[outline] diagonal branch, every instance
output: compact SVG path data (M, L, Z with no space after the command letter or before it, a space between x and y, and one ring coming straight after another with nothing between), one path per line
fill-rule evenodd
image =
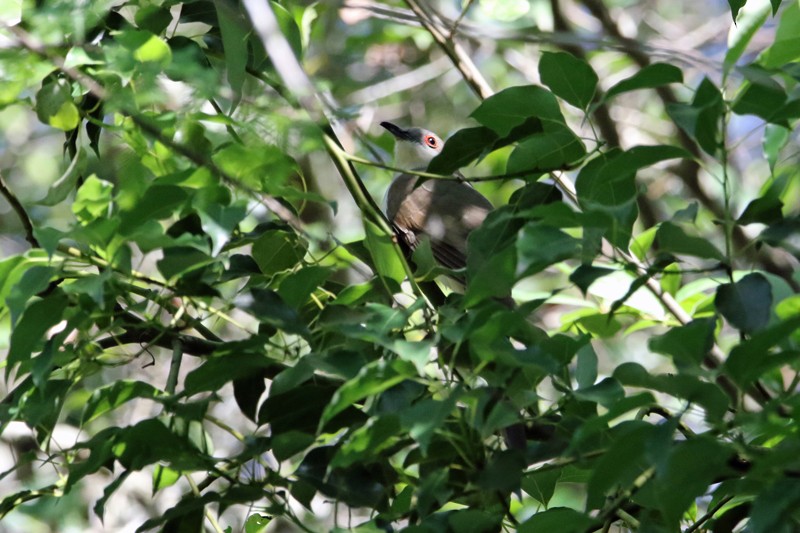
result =
M406 0L406 3L417 16L419 21L451 60L469 86L482 101L495 93L472 61L464 48L456 41L445 35L441 24L436 20L436 16L424 2L416 0Z
M35 248L39 248L40 244L34 235L34 229L31 221L24 207L14 193L9 188L1 172L0 175L0 193L8 202L17 215L21 222L25 231L25 239Z

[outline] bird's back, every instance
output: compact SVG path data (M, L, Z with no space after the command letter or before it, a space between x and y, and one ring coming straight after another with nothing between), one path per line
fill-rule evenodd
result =
M451 180L427 179L417 186L418 176L404 174L397 177L392 183L387 194L387 214L407 246L412 250L416 247L423 236L429 237L435 258L445 266L456 269L466 266L467 238L472 231L480 226L493 207L491 203L475 189L466 183Z

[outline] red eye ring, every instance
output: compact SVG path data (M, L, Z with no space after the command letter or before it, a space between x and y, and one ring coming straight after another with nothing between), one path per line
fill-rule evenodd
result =
M437 139L433 136L427 136L425 139L426 144L430 147L432 148L436 148L437 146Z

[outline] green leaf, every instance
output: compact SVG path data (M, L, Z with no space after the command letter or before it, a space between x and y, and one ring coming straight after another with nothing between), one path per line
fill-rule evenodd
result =
M745 225L755 223L770 224L780 222L783 218L783 203L778 197L772 196L764 196L750 202L737 220L737 224Z
M151 464L158 462L165 462L174 469L183 471L202 470L213 467L211 458L196 447L185 437L177 434L167 427L162 420L151 418L122 429L115 435L112 446L112 451L123 467L133 470L139 470Z
M84 182L78 190L76 197L72 205L72 210L81 222L87 223L99 218L107 216L110 202L112 197L113 186L109 181L100 180L96 175L91 175Z
M685 255L708 259L713 259L722 262L726 261L724 255L711 243L705 239L689 235L679 226L670 222L663 222L656 233L656 240L661 252Z
M723 65L724 73L729 73L743 54L755 33L761 28L768 18L769 12L769 3L765 0L751 0L745 6L742 0L743 9L740 12L738 17L734 16L736 24L732 26L728 36L728 50L726 53Z
M147 189L142 197L132 209L120 212L120 231L128 236L150 220L158 220L170 217L179 212L190 198L188 192L181 187L170 185L153 184Z
M248 517L245 523L244 529L245 533L265 533L269 524L271 523L273 517L256 513L249 516Z
M465 509L452 512L448 516L447 522L453 533L477 533L501 530L501 526L503 517L500 512L492 513L484 510L472 509Z
M35 95L37 117L45 124L66 131L75 129L80 121L79 111L72 98L70 85L62 79L48 81Z
M720 422L729 408L729 398L721 388L714 383L710 383L690 374L673 374L654 375L650 374L638 363L629 362L618 366L614 371L613 376L626 386L639 387L662 392L701 406L705 410L707 420L712 423Z
M732 17L734 22L736 21L738 14L740 10L745 4L747 0L728 0L729 5L731 10Z
M758 62L767 69L778 68L784 65L800 58L800 5L796 2L790 2L781 14L773 42L770 46L759 55Z
M522 477L522 489L532 497L545 506L547 506L554 494L556 485L560 478L562 473L562 469L544 469L540 471L536 470Z
M500 137L504 137L510 134L514 128L523 124L527 119L534 117L543 120L549 119L558 122L565 122L557 101L552 93L541 87L532 85L509 88L499 92L483 101L480 105L470 116L480 123L493 131Z
M308 331L305 323L300 318L295 310L285 304L277 292L267 289L262 289L253 287L249 294L243 294L238 297L235 302L238 307L245 310L254 316L263 324L267 324L286 332L301 335L307 335Z
M355 378L351 379L338 389L325 409L320 420L320 429L336 415L356 402L370 396L375 395L417 375L414 365L406 361L399 360L391 361L379 360L366 365Z
M685 325L672 328L662 335L651 337L647 344L652 351L672 357L678 368L699 368L705 357L713 346L715 325L716 321L712 317L702 319L696 319Z
M263 402L259 411L258 424L269 424L275 436L299 432L307 434L315 434L322 413L329 404L336 390L333 386L308 383L278 394L270 394ZM299 449L288 447L289 442L283 442L282 457L287 457L289 452L296 453ZM308 446L308 442L297 435L291 436L291 440L294 444Z
M266 389L265 377L257 373L233 381L233 388L234 396L237 405L243 414L253 421L256 422L259 401Z
M586 344L578 350L575 371L575 379L577 384L580 389L585 390L594 385L597 379L598 371L598 358L596 353L590 344Z
M406 275L405 270L400 258L398 256L394 242L394 235L387 235L383 230L368 219L364 219L365 239L364 241L372 259L372 263L378 275L395 281L400 282L405 279Z
M126 403L137 398L155 399L166 394L151 385L140 381L120 380L95 390L85 405L81 418L81 425L86 424L106 413L117 408Z
M626 151L614 150L593 159L581 169L576 182L576 189L580 203L587 207L599 205L604 206L615 206L624 205L636 197L635 175L638 170L668 159L692 157L682 148L664 145L653 146L636 146Z
M209 255L193 247L183 246L177 246L163 249L163 258L157 261L157 266L160 273L168 280L174 280L190 272L204 267L215 262Z
M468 255L468 282L466 288L464 306L471 307L485 299L494 297L501 298L509 296L515 280L514 274L517 268L517 253L514 246L506 246L497 250L486 259L481 261Z
M590 65L585 61L565 52L542 52L539 64L539 73L543 84L550 88L553 93L577 108L587 109L595 94L598 81L597 75Z
M49 266L39 265L33 265L21 271L22 275L18 280L13 278L14 284L10 286L8 296L4 301L11 313L11 325L15 326L20 315L33 297L47 288L52 278L58 271L54 268Z
M207 358L202 365L188 373L184 381L184 394L193 395L202 392L219 390L227 383L237 379L260 374L262 370L271 366L275 363L262 355L244 350L240 353L233 351L236 347L234 343L230 343L229 349L232 353L217 355Z
M616 271L613 269L602 267L597 267L590 265L582 264L569 276L569 280L577 286L585 296L589 287L597 280Z
M321 285L333 274L332 268L313 265L309 265L295 272L290 273L282 280L278 289L278 293L286 304L293 308L298 309L308 301L310 297L317 289Z
M363 426L355 430L345 441L334 456L330 464L331 467L347 467L353 464L360 463L372 462L387 448L395 444L402 436L400 421L396 415L388 415L377 418L372 418Z
M240 97L245 78L248 55L247 44L249 33L245 18L237 8L239 4L230 2L214 2L219 22L219 27L222 38L227 79L236 97L237 102Z
M449 175L489 152L491 148L498 139L497 134L487 127L475 127L460 130L447 140L441 152L429 163L428 172L445 175Z
M527 137L517 146L508 158L506 173L513 174L529 171L533 174L551 171L564 168L584 157L586 153L586 148L580 139L565 125L559 122L549 121L543 121L544 131Z
M55 291L43 299L34 301L29 304L11 332L10 339L10 346L8 351L6 372L10 372L16 365L30 359L34 351L40 349L43 344L45 333L53 326L60 322L69 302L67 296L61 291Z
M77 152L64 172L49 188L47 194L43 199L36 202L38 205L51 206L55 205L66 199L70 192L75 191L79 179L82 175L86 167L86 151L81 147Z
M729 323L743 333L749 334L762 329L768 324L773 300L771 285L761 273L751 273L734 283L729 283L721 285L717 288L715 300L716 308Z
M213 154L212 159L223 171L246 186L258 189L273 194L280 194L284 191L286 182L297 170L297 163L276 146L256 142L246 146L236 143L226 145Z
M716 480L727 475L730 470L728 463L734 453L712 437L700 436L681 442L676 442L671 450L664 466L659 472L652 486L657 495L658 507L662 510L669 529L680 530L680 521L696 499L704 495Z
M800 499L800 482L793 478L777 478L773 484L763 488L754 501L748 524L748 530L754 533L767 533L787 531L794 529L796 522L794 518Z
M800 314L755 333L752 337L734 347L725 362L724 368L734 381L744 388L768 370L796 360L797 352L790 352L783 354L776 354L770 353L771 348L782 342L785 338L795 333L800 326Z
M762 144L764 156L769 164L770 170L774 172L780 151L788 143L791 133L790 129L784 126L776 124L767 124L765 130Z
M3 3L0 7L0 23L8 28L19 23L22 19L22 0L10 0Z
M674 122L699 144L701 148L714 158L720 145L721 121L725 107L722 95L719 90L708 78L704 78L697 90L691 104L675 103L667 105L667 111Z
M172 16L169 10L162 6L150 5L146 5L139 8L135 13L134 20L137 26L141 29L146 30L156 35L161 34L168 26L172 20Z
M211 254L216 257L230 241L235 231L239 227L239 223L244 219L247 214L247 207L243 202L228 206L215 203L198 208L198 213L202 222L202 227L206 234L211 238L212 244Z
M295 55L298 59L302 58L303 54L302 37L298 26L293 16L284 6L273 0L269 0L277 21L281 32L287 40Z
M252 245L252 256L262 273L270 275L292 268L301 263L307 251L306 245L293 233L284 231L273 230L263 233Z
M654 426L640 421L628 421L618 425L616 429L616 437L603 455L595 463L587 489L587 509L596 509L602 507L606 499L607 493L617 487L628 487L649 465L646 456L647 451L654 434L658 430Z
M673 65L664 63L653 63L643 68L630 77L620 81L611 87L604 96L604 100L607 101L620 94L631 91L650 88L654 88L673 83L682 83L683 79L682 71L677 67Z
M521 533L538 533L543 532L576 533L584 531L593 526L594 520L585 514L570 508L560 507L555 507L539 512L521 524L518 530Z
M573 393L578 399L596 403L605 407L610 407L616 404L625 397L625 392L620 383L615 378L606 378L598 383L594 384L582 389L575 390Z
M116 40L131 52L133 58L136 62L143 63L151 63L159 67L166 67L172 61L172 54L170 49L166 42L150 31L127 29L122 31L116 36Z
M182 476L181 472L163 465L157 464L153 470L153 494L162 489L172 486L180 480Z
M638 214L638 209L635 201L637 193L635 178L637 170L663 160L679 157L685 157L689 155L682 149L669 146L639 146L626 151L614 150L590 160L581 170L576 181L576 189L579 202L584 209L586 226L600 230L596 232L596 238L605 235L613 244L628 249L632 232L632 228Z
M558 229L540 223L530 222L524 226L519 233L516 245L518 261L516 270L518 278L529 276L539 272L552 265L577 256L580 249L579 241L573 237Z
M744 88L737 97L731 108L734 113L741 115L755 115L769 122L775 122L779 123L783 121L780 117L775 118L780 112L788 97L783 87L766 72L756 67L747 67L740 69L745 75L747 80L744 84Z

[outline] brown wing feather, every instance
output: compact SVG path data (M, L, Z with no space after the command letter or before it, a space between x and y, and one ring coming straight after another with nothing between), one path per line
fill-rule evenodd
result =
M492 209L491 203L477 191L466 183L443 180L427 180L417 185L419 177L405 174L397 177L390 186L387 196L387 214L396 229L401 241L411 250L415 249L423 235L429 237L435 259L447 268L458 269L466 266L467 238L470 232L478 227Z

